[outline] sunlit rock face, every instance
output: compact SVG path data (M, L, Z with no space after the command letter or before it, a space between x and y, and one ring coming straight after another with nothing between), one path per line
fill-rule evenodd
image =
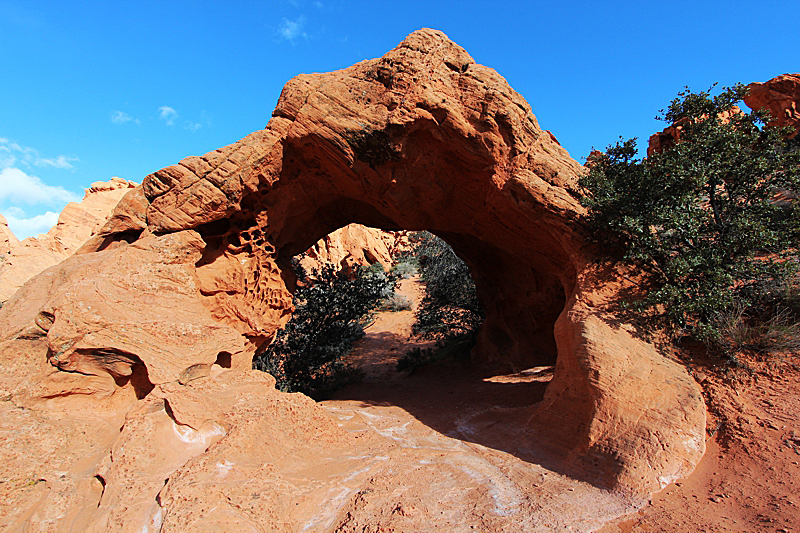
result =
M379 262L385 271L391 269L398 257L403 253L411 251L411 243L407 231L386 231L353 223L343 227L329 234L318 241L300 257L300 263L306 271L317 270L326 265L332 265L337 268L350 271L359 266L368 266Z
M332 530L349 516L370 517L356 509L360 492L325 493L313 480L326 474L318 465L338 461L337 478L352 484L366 457L379 456L426 466L429 452L398 454L387 431L357 440L304 396L277 393L268 377L248 370L254 353L290 318L293 281L289 260L332 231L354 222L387 230L428 230L445 239L470 266L486 316L472 360L515 369L556 362L555 374L543 400L497 422L529 451L527 458L630 502L640 502L668 482L689 473L704 452L705 409L697 386L681 367L667 360L609 312L622 287L616 267L601 268L586 243L577 183L583 169L537 122L525 100L494 70L476 64L467 52L436 30L419 30L382 57L337 72L298 76L288 83L266 128L226 147L155 172L125 195L104 227L71 258L27 283L0 311L3 407L46 444L29 447L18 433L2 451L4 468L35 480L32 490L15 493L6 523L65 531L218 530ZM550 492L567 489L556 483L542 493L534 482L497 489L492 478L465 467L448 479L453 493L469 479L486 487L465 499L447 500L447 521L436 527L455 532L482 508L495 531L520 523L521 512L533 523L556 501L586 501ZM372 474L370 502L387 528L407 516L387 510L402 472L388 467ZM559 519L588 532L604 514L583 503ZM251 480L258 479L258 490L224 496ZM498 495L519 494L508 506L489 505ZM315 518L321 505L330 515ZM420 477L426 488L437 480ZM252 493L266 503L253 505Z
M749 92L744 101L752 109L767 109L773 119L772 124L781 127L789 127L793 129L790 138L796 138L800 130L800 81L800 73L780 75L766 82L760 83L752 83L748 85Z

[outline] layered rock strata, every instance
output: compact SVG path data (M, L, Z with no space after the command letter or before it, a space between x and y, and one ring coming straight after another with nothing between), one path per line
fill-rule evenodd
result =
M0 311L3 410L4 428L3 468L24 473L5 500L2 523L12 528L67 531L362 530L380 515L382 527L404 527L404 471L445 460L455 474L422 470L425 491L433 490L427 529L448 531L561 528L590 532L599 520L690 472L704 452L705 411L699 388L681 366L666 359L611 312L622 288L617 268L600 266L584 234L577 181L583 170L538 124L527 103L496 71L480 65L441 32L420 29L383 57L336 72L298 76L288 83L266 128L226 147L158 171L126 194L105 226L72 257L26 284ZM428 230L446 239L471 268L486 315L472 359L516 369L555 362L555 373L542 401L497 422L497 430L512 432L530 468L547 468L559 481L545 484L546 472L521 482L522 471L503 466L500 452L489 463L447 455L424 445L397 448L398 428L355 434L305 397L274 392L269 378L249 370L253 355L290 316L293 280L288 260L329 233L354 221L385 230ZM553 515L572 500L569 477L618 502L599 509L597 497L579 501L568 524ZM464 500L465 482L480 485ZM326 464L350 463L330 475Z

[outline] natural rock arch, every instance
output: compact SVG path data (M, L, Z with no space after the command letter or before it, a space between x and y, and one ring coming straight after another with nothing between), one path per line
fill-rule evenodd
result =
M535 119L528 104L493 70L479 65L441 32L421 29L380 59L362 62L340 72L297 76L286 85L268 126L227 147L155 172L121 201L106 226L73 257L30 282L0 312L0 321L8 333L3 355L23 350L65 372L49 372L38 362L17 363L24 378L8 386L26 406L53 410L91 400L97 409L126 407L157 387L207 376L222 360L235 370L248 369L254 352L289 318L291 307L289 259L331 231L352 222L388 229L427 229L445 238L470 265L487 315L474 356L483 361L507 364L514 368L557 358L556 373L543 402L532 406L525 426L515 428L520 437L540 441L542 453L562 469L599 485L642 496L691 471L704 452L705 411L698 387L679 365L670 362L604 313L619 291L612 271L602 272L585 240L577 184L582 169Z

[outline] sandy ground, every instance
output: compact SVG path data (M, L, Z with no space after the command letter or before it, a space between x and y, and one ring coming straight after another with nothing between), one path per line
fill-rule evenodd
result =
M669 486L653 497L650 504L636 512L609 523L599 529L600 533L661 532L800 532L800 358L794 353L769 363L750 361L750 371L734 370L699 357L684 362L704 389L709 410L707 453L692 475ZM394 416L419 422L442 435L513 453L492 431L476 430L469 422L503 410L527 406L541 399L553 371L549 368L532 369L516 375L490 376L466 364L451 363L426 366L409 375L395 371L396 362L413 346L426 344L410 339L413 311L379 313L349 360L366 371L365 381L341 391L324 405L333 412L360 407L391 409ZM414 279L402 281L399 291L417 303L423 291L419 282Z

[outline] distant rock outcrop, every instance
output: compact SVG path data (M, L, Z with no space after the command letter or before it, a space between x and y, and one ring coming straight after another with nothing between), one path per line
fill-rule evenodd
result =
M744 98L744 102L752 110L767 109L773 118L770 124L780 127L788 126L795 129L788 137L795 138L800 130L800 74L782 74L766 82L755 82L748 85L749 92ZM682 126L678 123L650 136L647 151L648 157L671 146L680 139ZM730 113L737 113L742 111L735 105Z
M19 244L19 240L15 236L8 226L6 219L0 214L0 257L2 257L2 261L5 261L13 248Z
M95 182L87 189L81 202L67 204L59 216L57 224L46 233L19 241L13 235L9 229L4 218L0 217L0 255L5 254L5 260L0 265L0 302L6 301L29 279L70 256L103 225L117 204L128 191L136 187L136 183L115 177L107 182Z
M673 146L675 143L680 141L683 129L686 119L678 120L675 124L668 127L661 131L651 135L648 142L647 155L649 157ZM742 113L741 109L737 106L732 106L732 108L724 112L719 115L720 120L724 123L728 122L732 116Z
M760 83L752 83L748 85L749 93L743 101L752 109L766 108L774 119L772 123L780 127L788 126L795 129L788 137L792 138L796 137L800 131L800 73L780 75L766 82Z
M388 271L394 263L394 258L400 253L409 249L408 231L386 231L357 224L350 224L341 228L321 239L310 248L301 259L301 265L308 271L320 267L325 264L331 264L341 268L349 270L357 266L366 266L378 262Z
M587 238L577 180L586 171L539 125L528 104L496 71L480 65L441 32L420 29L384 56L336 72L298 76L286 84L267 127L233 144L155 172L124 197L107 223L74 255L30 281L0 309L0 441L0 477L13 482L0 484L0 524L12 530L109 531L467 531L596 530L598 518L645 502L652 492L691 472L705 451L705 408L699 387L680 365L664 357L614 313L624 278L616 266L602 266ZM433 440L399 447L395 438L406 428L369 422L374 431L352 432L303 395L272 391L272 379L251 370L253 356L289 318L292 308L290 259L331 232L354 222L388 230L428 230L446 240L470 268L486 315L472 360L517 370L555 362L554 376L540 402L485 413L528 458L519 469L545 468L534 483L524 484L505 467L506 455L459 441L443 451ZM559 476L572 476L618 503L615 511L591 497L577 497Z

